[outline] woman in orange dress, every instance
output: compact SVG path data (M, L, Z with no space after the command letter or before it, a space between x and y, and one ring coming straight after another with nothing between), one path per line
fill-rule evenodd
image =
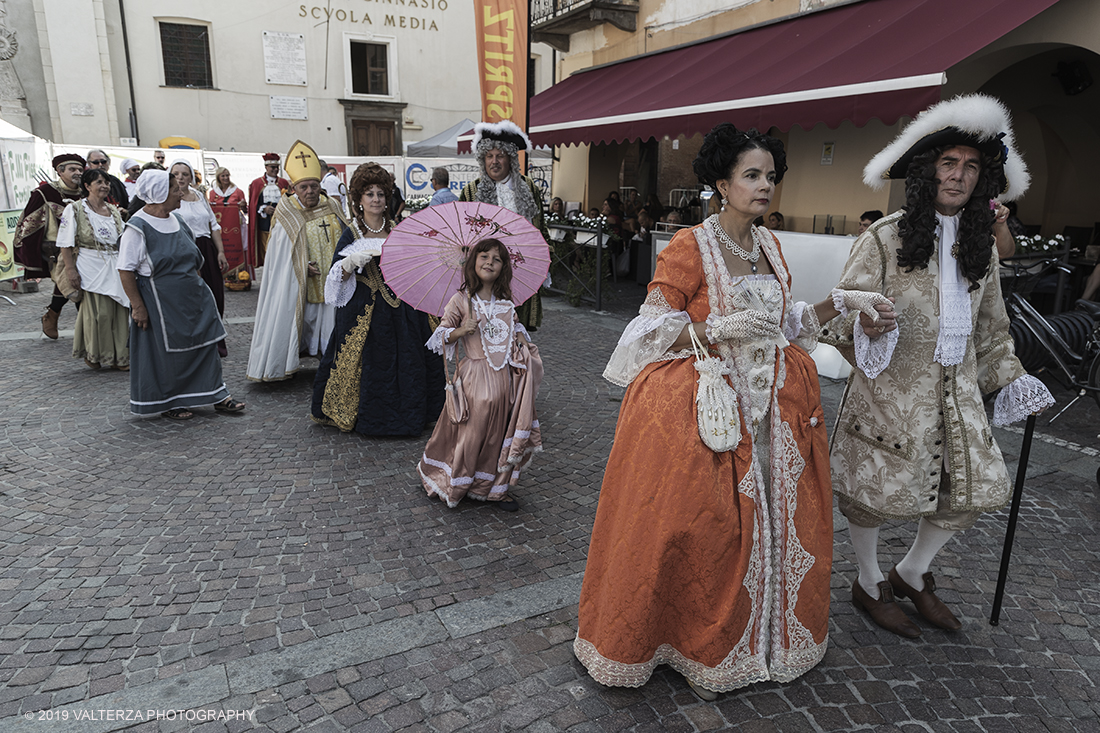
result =
M639 316L627 327L606 369L604 378L627 387L599 500L581 596L575 654L600 684L641 687L662 662L680 671L703 699L762 680L790 681L814 667L827 648L832 534L832 506L828 448L815 365L810 357L821 323L849 309L880 315L873 329L893 329L892 308L884 297L845 292L816 305L792 301L790 275L775 236L751 222L766 213L786 167L782 142L753 130L743 132L724 122L708 134L693 168L701 181L722 196L723 209L698 226L679 232L662 253ZM741 440L732 451L716 453L700 440L695 400L698 377L688 327L730 371L728 381L736 393Z

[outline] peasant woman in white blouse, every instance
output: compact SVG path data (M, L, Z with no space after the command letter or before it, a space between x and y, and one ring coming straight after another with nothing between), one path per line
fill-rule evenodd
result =
M90 168L82 174L81 184L88 196L66 206L62 216L57 239L60 255L66 266L65 272L73 288L83 290L74 333L73 356L84 360L89 368L98 369L102 366L124 371L129 370L129 301L123 289L117 267L119 243L123 225L119 209L105 201L110 187L106 172Z

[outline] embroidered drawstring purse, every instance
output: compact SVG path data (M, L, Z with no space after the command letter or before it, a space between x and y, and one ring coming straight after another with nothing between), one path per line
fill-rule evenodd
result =
M690 334L695 358L694 366L699 374L696 397L697 423L700 437L705 445L715 452L726 452L735 448L741 440L740 420L736 393L724 378L730 371L721 358L709 355L709 350L702 344L693 326L689 325L688 330Z

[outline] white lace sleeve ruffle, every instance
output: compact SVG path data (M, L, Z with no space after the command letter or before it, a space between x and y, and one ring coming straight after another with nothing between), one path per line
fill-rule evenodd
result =
M447 343L447 339L455 329L445 327L440 325L433 333L429 340L425 343L425 347L437 354L445 355L445 358L453 360L455 356L456 343Z
M325 285L325 299L326 303L335 307L343 307L348 303L354 293L357 282L353 276L345 278L342 266L343 257L334 263L327 274Z
M1044 383L1033 376L1024 374L1002 389L995 400L992 423L997 426L1006 426L1053 405L1055 401Z
M784 326L784 335L789 342L795 343L809 353L813 352L816 348L821 327L814 305L799 300L789 309L786 322Z
M882 335L872 339L864 331L859 318L856 318L853 325L853 336L856 365L869 379L873 379L883 372L890 363L899 338L900 326Z
M355 290L358 281L353 277L343 278L342 260L352 254L367 250L373 254L378 250L377 240L356 239L350 244L346 246L338 253L339 257L334 263L327 274L325 285L325 299L326 303L335 307L343 307L349 302Z
M513 329L513 336L521 335L530 343L534 343L527 330L524 325L520 321L515 321Z
M844 291L838 288L834 288L830 293L834 306L839 312L842 317L846 318L849 314L849 310L844 302Z
M682 333L685 326L691 323L691 317L684 311L669 311L659 315L649 314L640 315L630 322L621 337L603 373L604 378L618 386L627 387L648 364L658 360L663 356Z

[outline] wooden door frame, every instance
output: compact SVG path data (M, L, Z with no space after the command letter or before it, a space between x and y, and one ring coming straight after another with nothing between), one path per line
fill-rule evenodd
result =
M404 118L405 103L340 99L340 103L344 108L346 135L346 154L355 157L354 122L393 123L394 127L394 155L402 155L404 151L402 137L402 130Z

